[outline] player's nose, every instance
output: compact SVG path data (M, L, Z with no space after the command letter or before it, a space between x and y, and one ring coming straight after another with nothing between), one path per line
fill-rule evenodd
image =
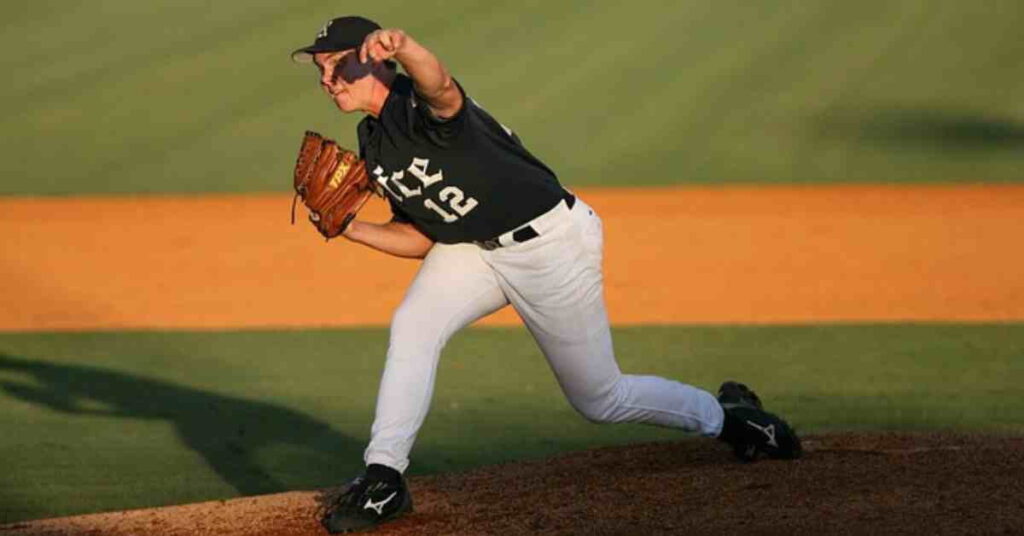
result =
M324 72L320 78L320 84L326 91L330 92L330 90L334 85L336 81L333 76L331 72Z

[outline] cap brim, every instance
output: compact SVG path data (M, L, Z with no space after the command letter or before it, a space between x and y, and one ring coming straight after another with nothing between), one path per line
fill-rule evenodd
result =
M296 50L291 53L292 62L308 64L313 62L313 55L319 51L312 46L308 46Z
M346 46L343 48L339 48L336 46L322 46L312 45L298 49L291 53L291 59L298 63L313 63L313 57L316 53L327 52L336 52L358 48L361 44L361 43L350 46Z

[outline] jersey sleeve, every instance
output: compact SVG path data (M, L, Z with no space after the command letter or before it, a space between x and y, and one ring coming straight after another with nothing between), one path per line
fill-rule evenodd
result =
M431 110L426 100L413 90L412 105L416 112L421 126L431 139L442 144L458 136L463 129L466 122L467 109L470 105L469 99L461 85L453 78L452 80L462 96L462 105L453 117L443 119L436 116Z
M412 223L412 219L407 215L395 201L393 198L389 197L388 200L391 209L392 215L391 221L402 223Z
M414 220L404 212L401 208L393 199L389 198L389 203L391 208L392 214L391 222L395 222L412 225L415 228L422 234L432 241L437 242L439 238L418 222Z

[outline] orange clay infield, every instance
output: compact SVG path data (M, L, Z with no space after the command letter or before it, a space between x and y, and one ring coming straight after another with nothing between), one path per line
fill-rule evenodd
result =
M1018 321L1024 319L1024 186L897 186L691 188L578 191L605 220L607 301L614 324L735 323L794 323L860 321ZM376 530L376 534L590 534L1024 534L1024 438L937 434L834 434L805 437L803 459L740 464L716 441L697 440L600 449L543 460L474 469L465 473L411 478L416 512ZM307 225L287 226L290 199L284 195L241 196L0 200L0 231L4 238L0 283L6 307L0 308L0 331L148 328L233 328L385 325L418 263L393 259L341 240L327 244ZM311 490L188 505L0 525L0 534L320 535ZM508 309L481 322L492 326L518 323ZM387 218L382 202L363 213L371 220Z
M576 192L603 216L606 235L606 296L612 324L785 323L864 321L1016 321L1024 317L1024 185L962 185L958 186L905 186L759 187L581 190ZM419 262L393 258L341 239L326 243L306 221L289 226L290 196L269 194L189 197L93 198L9 198L0 200L0 232L4 240L0 270L0 331L151 329L210 329L386 325ZM485 325L517 325L515 313L509 308L479 322ZM375 201L360 216L375 222L387 219L386 204Z

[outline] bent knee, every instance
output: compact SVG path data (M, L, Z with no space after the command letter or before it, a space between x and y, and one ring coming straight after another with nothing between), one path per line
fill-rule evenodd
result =
M612 388L598 394L585 397L577 395L570 397L570 403L579 414L589 421L595 423L610 423L622 421L620 417L622 404L624 399L619 382Z
M603 402L600 403L574 404L574 407L579 414L589 421L597 424L619 422L616 417L617 411L617 404Z

